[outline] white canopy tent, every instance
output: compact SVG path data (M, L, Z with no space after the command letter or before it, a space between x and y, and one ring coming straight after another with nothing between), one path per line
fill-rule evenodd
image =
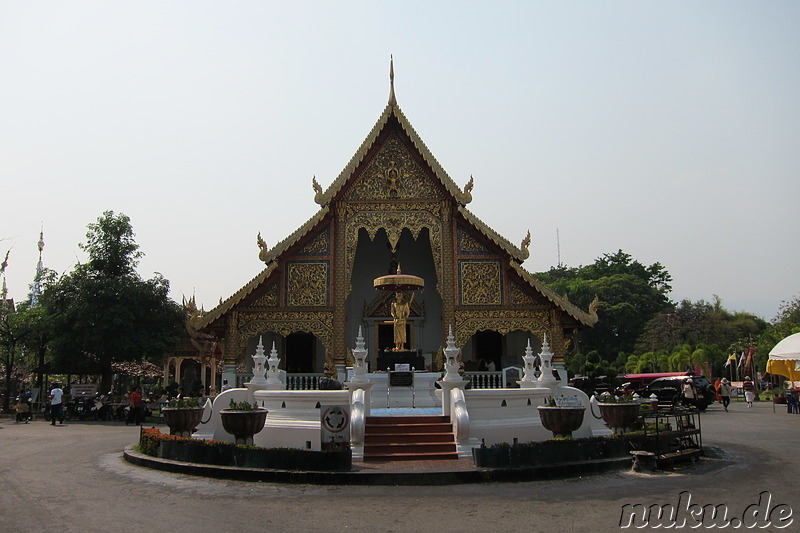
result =
M772 374L782 375L793 381L800 381L800 333L796 333L781 340L770 352L766 371Z

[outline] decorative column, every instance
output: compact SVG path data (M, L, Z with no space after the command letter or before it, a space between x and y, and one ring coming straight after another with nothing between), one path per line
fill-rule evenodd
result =
M237 324L238 318L238 311L234 310L226 320L226 326L225 341L223 347L224 352L223 357L224 364L222 378L227 380L231 387L238 387L236 369L236 365L238 357L238 350L237 346L238 332Z
M354 375L351 381L345 383L351 395L358 389L364 390L364 402L365 416L370 416L371 409L371 390L373 383L369 381L366 372L366 359L369 351L366 349L361 326L359 326L358 334L356 340L356 347L352 349L352 353L354 360Z
M539 388L539 382L535 375L535 361L536 357L533 352L529 337L523 358L524 364L524 374L522 379L518 381L521 388Z
M356 342L356 347L351 350L354 360L354 375L350 383L361 383L370 382L366 375L366 360L368 351L365 347L365 343L362 333L362 327L359 326Z
M285 385L280 380L278 367L280 360L278 357L278 353L275 347L275 342L273 341L269 359L267 360L268 364L268 377L266 381L267 386L265 387L269 390L281 390L285 389Z
M538 379L540 383L546 386L553 386L557 381L553 373L552 361L554 354L550 351L550 347L547 339L547 335L545 333L542 348L542 352L540 353L541 365L541 373Z
M458 357L460 349L456 347L451 325L450 324L446 347L443 349L444 357L445 375L440 383L442 387L442 410L444 416L451 416L451 391L456 388L463 388L467 383L458 372L459 368Z
M251 356L254 363L252 379L244 385L248 388L251 398L253 391L267 389L268 381L265 377L266 365L267 358L265 354L261 336L259 336L259 341L256 350L255 355Z
M459 366L457 358L460 351L456 346L452 330L452 325L450 325L445 349L443 350L445 359L444 361L445 375L442 381L445 382L462 382L464 381L462 377L458 372Z
M169 384L169 378L170 358L166 359L163 366L163 370L162 387L166 388Z

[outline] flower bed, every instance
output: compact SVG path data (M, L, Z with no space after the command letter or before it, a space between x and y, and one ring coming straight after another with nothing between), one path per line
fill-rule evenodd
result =
M155 428L142 429L140 436L139 450L146 455L177 461L225 466L307 471L350 471L352 464L352 453L350 449L327 452L306 450L293 448L265 448L249 445L238 445L222 441L204 440L165 434Z

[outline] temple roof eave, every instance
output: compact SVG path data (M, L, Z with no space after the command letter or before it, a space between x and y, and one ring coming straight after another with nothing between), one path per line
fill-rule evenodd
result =
M518 264L511 262L511 267L518 275L544 296L552 303L579 322L590 327L596 324L598 320L597 314L583 311L559 295L540 281L532 274L523 268Z
M527 249L522 249L516 246L502 236L463 206L458 206L459 213L471 224L486 237L501 248L510 255L512 259L518 263L521 263L529 257L529 253Z
M272 262L249 282L235 293L199 319L195 326L198 329L204 329L223 316L244 298L251 293L277 269L277 262Z

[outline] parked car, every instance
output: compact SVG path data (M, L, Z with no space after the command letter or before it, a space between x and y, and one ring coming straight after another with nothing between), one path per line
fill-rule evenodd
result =
M637 393L643 396L646 392L646 387L653 381L659 378L681 376L689 376L688 372L666 372L664 373L649 373L627 374L622 377L623 384L615 390L615 394L620 395Z
M708 406L716 400L716 392L712 384L703 376L696 376L684 375L658 378L649 383L645 389L639 394L643 396L649 396L654 393L658 399L660 404L669 404L673 405L683 403L685 401L701 410L705 410ZM692 381L696 394L696 398L689 400L684 400L683 389L685 381Z

